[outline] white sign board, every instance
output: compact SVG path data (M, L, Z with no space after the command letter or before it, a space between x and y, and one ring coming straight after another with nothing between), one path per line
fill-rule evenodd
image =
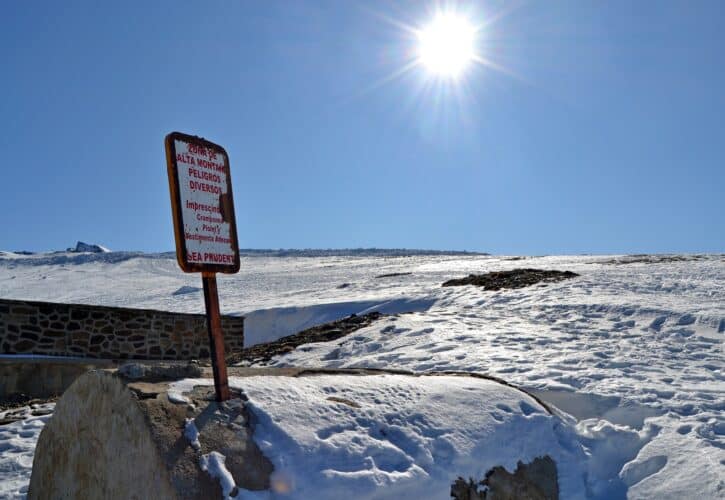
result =
M228 157L224 148L203 139L174 132L166 138L167 159L179 264L185 272L213 272L236 273L240 264Z

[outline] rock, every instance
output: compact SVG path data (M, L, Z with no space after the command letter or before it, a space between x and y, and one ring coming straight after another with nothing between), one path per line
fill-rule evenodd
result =
M167 396L168 385L164 383L153 384L147 380L126 384L124 379L107 370L90 371L77 379L58 402L54 414L42 431L36 449L28 493L28 499L96 498L210 499L223 497L219 483L202 470L199 464L201 455L216 451L226 456L226 466L239 487L251 490L269 489L272 464L262 454L253 439L249 415L241 398L219 403L213 401L213 388L196 388L188 395L193 404L184 405L172 403ZM184 435L187 419L192 419L199 432L200 449L195 449Z
M107 248L96 244L90 244L78 241L75 247L67 249L72 252L76 252L79 253L83 252L98 253L107 253L111 251Z
M484 500L486 497L486 491L482 481L475 481L471 478L467 481L460 477L458 477L451 486L451 497L457 500Z
M155 382L173 380L185 378L199 378L202 374L202 369L198 364L192 362L188 363L156 363L152 364L132 363L127 363L121 366L118 370L118 374L126 379L135 380L143 379Z
M472 274L467 277L459 279L452 279L444 282L442 286L458 286L471 285L483 287L485 290L496 291L504 288L511 289L517 289L533 285L541 282L546 283L557 282L579 276L578 274L570 271L544 270L531 269L514 269L516 270L493 272L481 275Z
M472 478L467 481L460 477L451 485L451 496L457 500L558 500L559 494L556 463L548 456L538 457L528 464L519 462L514 473L510 473L500 466L495 467L486 473L485 480L475 482Z

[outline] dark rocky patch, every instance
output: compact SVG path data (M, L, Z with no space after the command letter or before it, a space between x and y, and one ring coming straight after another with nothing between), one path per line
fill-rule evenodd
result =
M291 352L299 346L310 343L334 341L370 324L382 317L380 312L372 312L361 316L353 315L346 318L313 327L270 343L256 345L229 356L226 360L228 364L238 363L244 361L252 363L265 363L270 361L273 357Z
M39 402L32 398L32 397L22 393L14 393L1 398L0 399L0 411L4 411L10 409L26 406L32 402Z
M556 463L548 456L535 458L530 464L523 464L520 460L514 473L510 473L500 466L495 467L488 471L483 481L476 481L471 478L467 481L460 477L451 485L451 497L457 500L555 500L559 498Z
M404 276L408 275L412 275L412 272L399 272L397 273L393 273L383 274L375 276L375 279Z
M357 403L348 399L334 396L331 396L326 399L329 401L344 404L354 408L360 408L360 405Z
M452 279L446 282L441 286L456 286L473 285L482 287L486 290L495 291L502 289L515 289L527 287L539 283L550 283L557 282L579 276L578 274L570 271L542 270L526 268L507 271L492 272L480 275L471 274L467 277L459 279Z
M55 397L41 399L33 398L25 394L19 393L15 393L0 399L0 412L2 412L2 416L0 416L0 426L12 423L24 419L28 417L28 412L25 407L29 407L29 414L33 416L49 415L53 411L42 407L42 404L55 401L59 398Z
M187 378L198 378L202 376L203 372L198 362L193 361L188 363L183 363L179 362L175 363L170 362L166 363L156 362L152 364L144 363L126 363L119 368L117 373L124 378L130 380L142 380L156 383L166 381L177 380Z
M669 255L635 254L615 258L603 261L595 262L600 264L621 265L641 263L650 264L669 263L693 261L700 261L708 259L706 255Z

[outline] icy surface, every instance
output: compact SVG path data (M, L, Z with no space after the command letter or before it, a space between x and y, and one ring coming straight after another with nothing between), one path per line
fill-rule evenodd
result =
M725 489L725 367L723 352L725 329L725 256L719 255L695 257L550 256L512 260L507 257L420 255L410 256L244 257L239 275L218 277L223 313L246 315L249 321L245 335L250 339L269 340L315 323L388 305L390 312L417 311L382 320L333 343L306 345L272 362L277 365L354 366L397 368L416 371L457 370L489 373L528 388L576 418L580 442L585 445L591 469L589 496L602 498L723 497ZM25 254L0 253L0 297L151 308L203 313L202 293L173 294L182 287L199 287L199 276L180 273L173 254L151 255L123 252L96 254ZM577 271L581 277L545 286L489 292L470 286L441 288L443 281L473 273L514 269L523 267ZM606 442L619 443L612 450Z

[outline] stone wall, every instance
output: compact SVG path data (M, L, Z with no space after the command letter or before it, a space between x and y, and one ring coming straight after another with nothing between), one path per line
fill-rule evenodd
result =
M55 303L8 300L0 299L0 351L4 354L26 354L68 356L114 359L196 359L209 357L209 346L205 315L176 313L150 310ZM223 316L222 320L226 354L243 349L243 317Z

